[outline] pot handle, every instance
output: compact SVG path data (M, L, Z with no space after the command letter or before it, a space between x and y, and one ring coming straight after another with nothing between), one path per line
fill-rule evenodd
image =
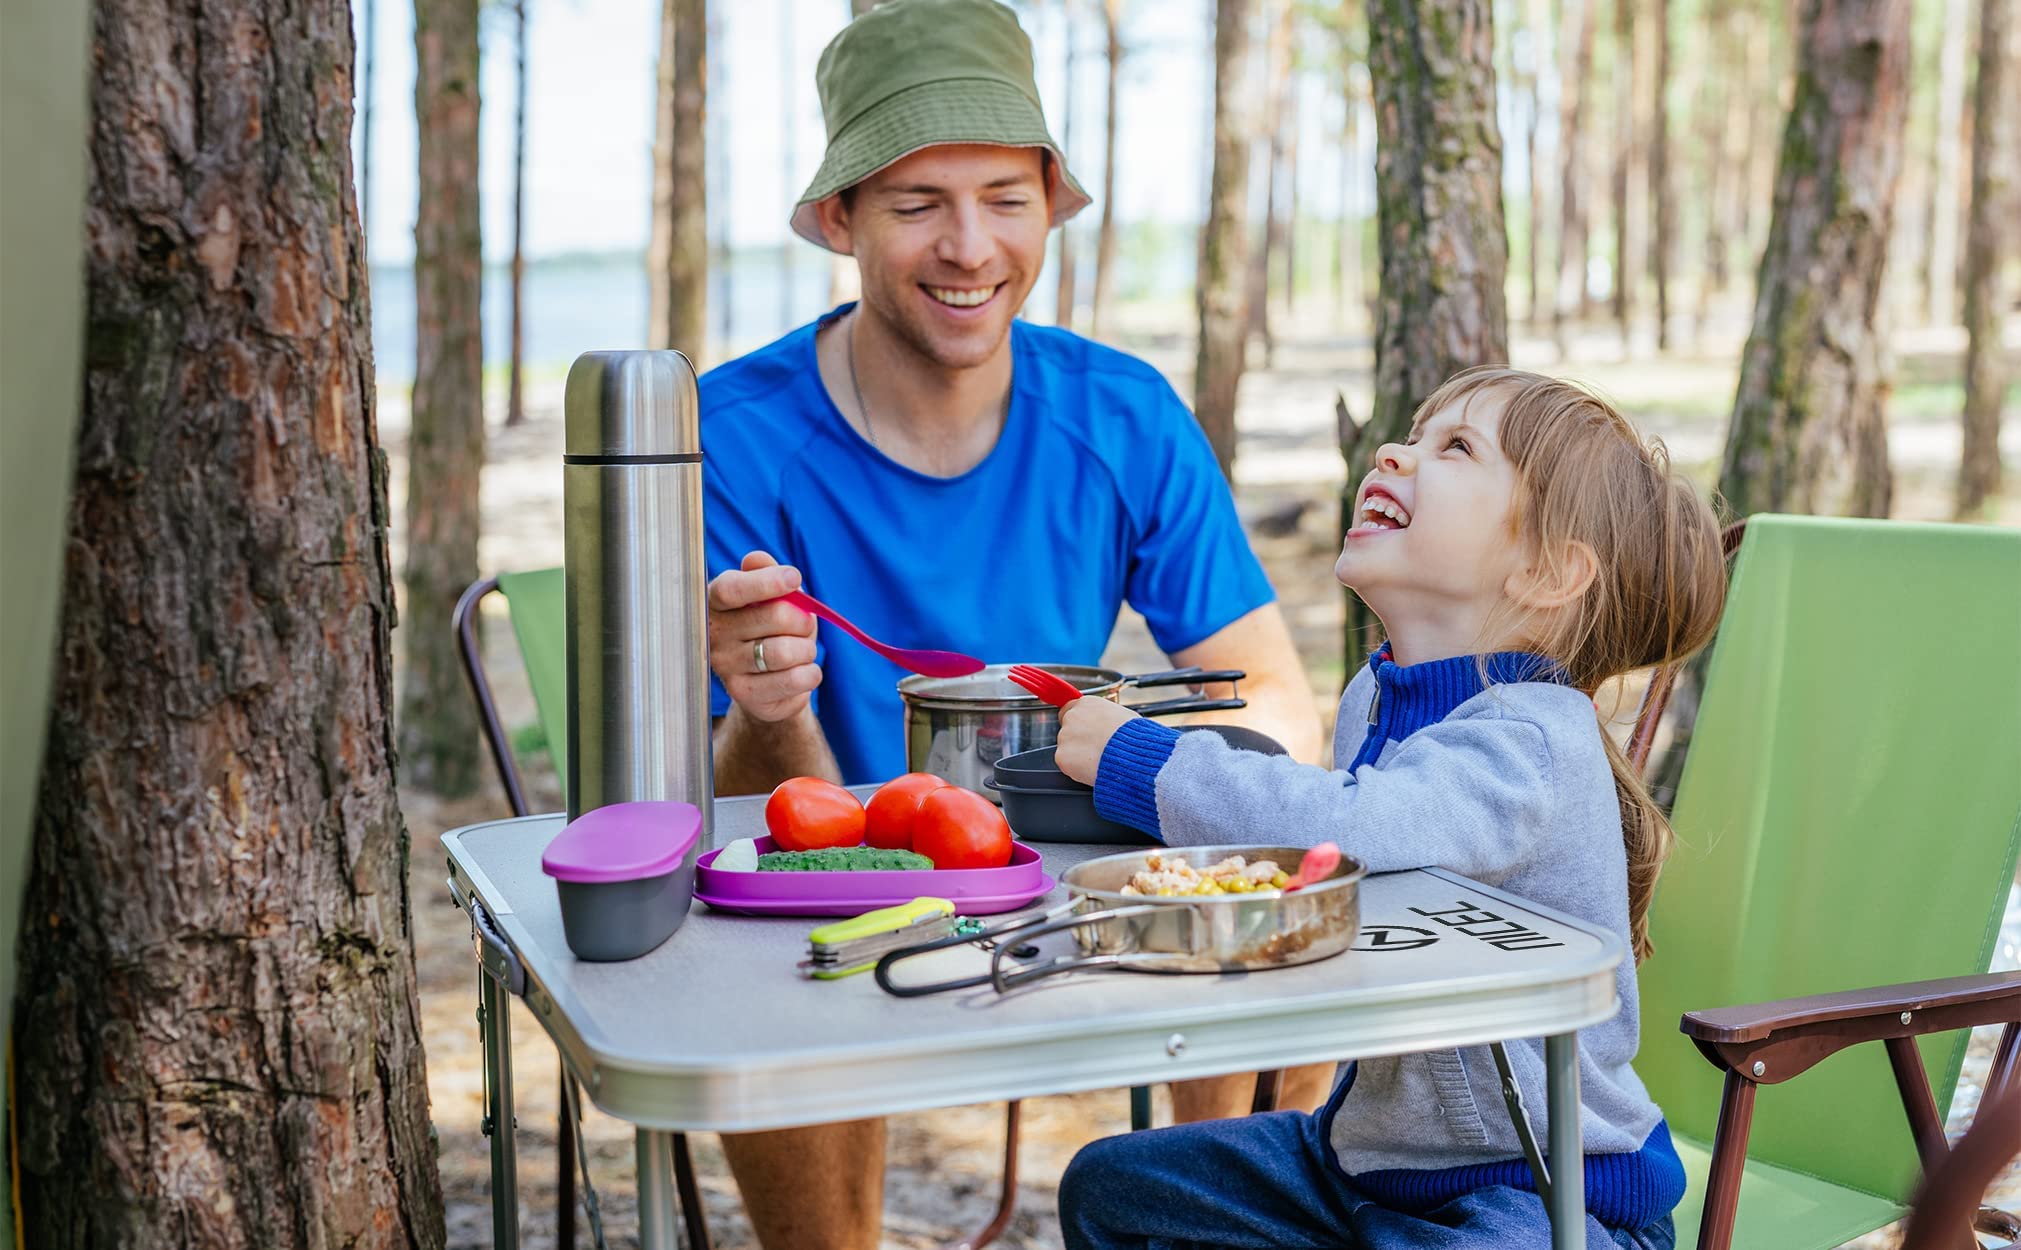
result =
M981 974L954 980L913 985L895 985L890 978L890 969L901 961L937 950L1023 933L1065 914L1075 900L1070 899L1047 910L1018 917L968 933L957 933L888 952L878 960L873 970L874 981L886 992L897 997L918 997L946 991L990 984L992 976ZM1000 946L995 954L1000 955L1004 947Z
M1142 688L1176 685L1198 685L1215 682L1235 682L1246 679L1247 673L1241 670L1204 670L1197 666L1125 677L1122 682Z
M1137 705L1127 705L1131 711L1143 716L1155 717L1193 712L1206 712L1243 709L1247 706L1246 700L1240 698L1222 699L1206 699L1189 697Z
M1006 972L1001 965L1008 947L1000 945L992 952L989 976L975 980L991 983L1000 995L1018 986L1077 969L1117 965L1125 957L1120 954L1096 955L1062 955L1042 964ZM1146 903L1107 909L1039 925L1019 932L1022 943L1047 935L1155 912L1168 905Z

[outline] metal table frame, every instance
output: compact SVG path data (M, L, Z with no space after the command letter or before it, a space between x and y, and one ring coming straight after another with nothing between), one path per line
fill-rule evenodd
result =
M671 1149L674 1131L740 1132L1328 1061L1484 1044L1493 1046L1519 1136L1529 1139L1529 1126L1500 1049L1504 1040L1545 1037L1550 1160L1581 1159L1577 1030L1610 1018L1620 1008L1613 977L1625 952L1615 936L1456 875L1421 869L1425 878L1558 926L1591 941L1514 975L1468 977L1464 984L1430 981L1336 994L1297 992L1293 969L1243 981L1240 999L1105 1010L1097 1016L992 1021L985 1038L993 1050L979 1063L973 1037L936 1048L932 1037L874 1045L804 1043L771 1056L650 1053L610 1045L570 980L577 963L557 941L542 945L530 914L556 908L553 892L507 895L484 869L471 838L512 836L536 852L564 820L558 815L488 822L444 833L452 897L470 918L481 970L479 1018L484 1054L484 1127L490 1139L495 1246L518 1250L518 1218L508 995L522 997L599 1108L635 1125L641 1247L666 1250L681 1244ZM1552 1220L1554 1250L1583 1245L1583 1168L1552 1168L1541 1190ZM762 829L762 798L717 802L716 843ZM1118 848L1043 846L1050 870ZM796 948L813 920L739 921L764 924ZM1018 1014L1012 1004L1050 991L1042 984L979 1008ZM695 926L724 922L699 906L671 947ZM1526 1152L1543 1175L1537 1143L1525 1140ZM824 1080L806 1081L809 1064L819 1064ZM770 966L780 951L752 952Z

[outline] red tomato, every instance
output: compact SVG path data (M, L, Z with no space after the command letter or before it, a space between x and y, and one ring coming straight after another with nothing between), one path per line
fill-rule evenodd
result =
M913 835L913 850L931 859L937 869L1002 867L1009 863L1013 848L1012 835L1003 815L992 803L970 791L950 785L933 791L921 800Z
M866 842L873 848L912 850L915 822L921 801L932 791L945 787L948 783L938 776L926 773L908 773L885 784L866 803Z
M839 785L814 777L795 777L780 784L768 798L765 809L766 824L778 849L795 851L859 845L863 839L866 817L862 804L855 795Z

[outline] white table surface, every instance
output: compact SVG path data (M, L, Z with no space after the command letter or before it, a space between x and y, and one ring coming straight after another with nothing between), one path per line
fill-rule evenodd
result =
M1353 951L1312 964L1249 974L1158 976L1110 971L1074 972L1000 996L988 986L909 1000L884 994L868 973L832 981L808 980L797 967L817 918L753 918L716 913L698 902L681 929L653 953L624 963L579 963L565 946L555 888L539 867L539 855L565 821L556 815L482 823L443 834L454 892L480 900L527 971L525 1000L601 1110L647 1129L741 1131L1565 1033L1605 1020L1618 1009L1613 973L1624 952L1614 936L1441 870L1382 874L1362 882L1362 934ZM762 798L718 801L713 842L762 833ZM1038 844L1051 874L1118 847ZM968 948L941 956L934 977L972 971L984 957ZM1064 900L1058 888L1031 907Z

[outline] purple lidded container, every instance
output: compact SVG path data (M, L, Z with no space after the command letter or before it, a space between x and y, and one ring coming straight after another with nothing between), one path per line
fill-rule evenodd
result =
M566 940L577 958L586 961L617 961L637 958L655 949L679 927L690 908L702 815L692 804L672 801L633 801L595 808L569 823L544 851L541 868L556 880Z

